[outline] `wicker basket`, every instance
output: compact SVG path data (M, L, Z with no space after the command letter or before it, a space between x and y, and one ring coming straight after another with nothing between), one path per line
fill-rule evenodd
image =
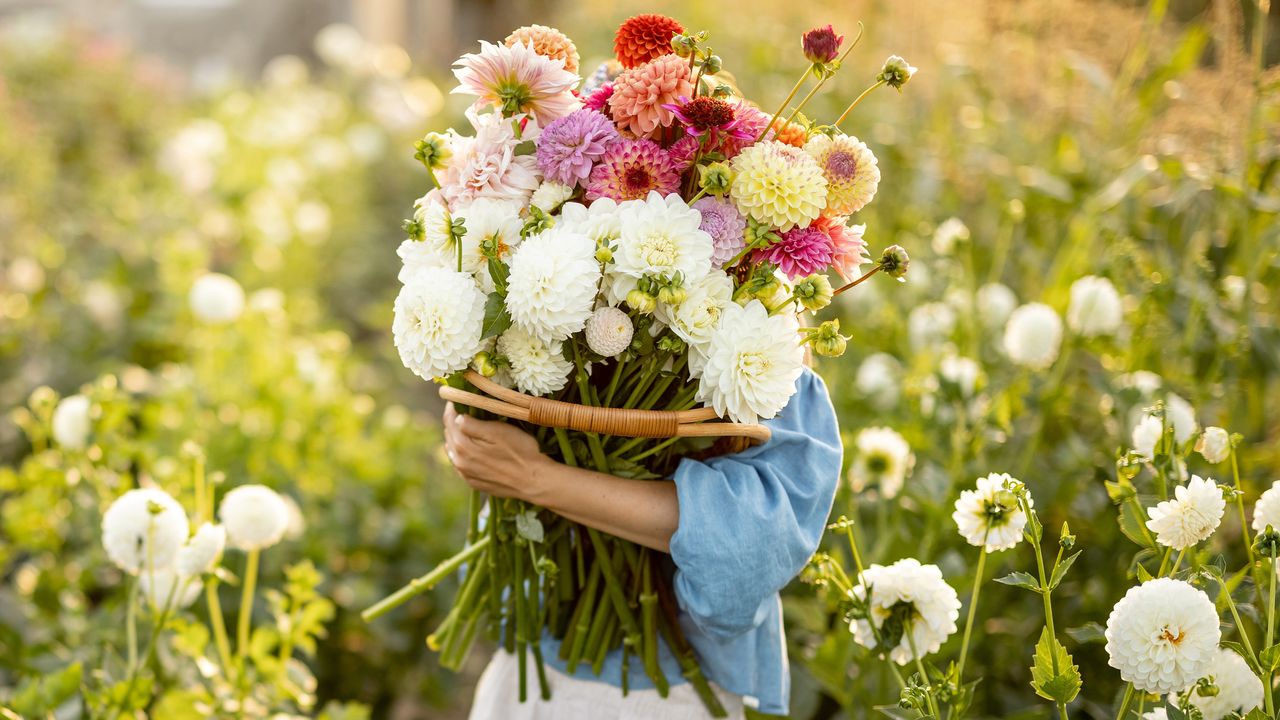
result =
M502 386L473 371L468 371L465 378L487 396L447 386L441 386L439 392L442 399L480 409L505 417L548 427L618 436L654 438L687 437L720 437L743 438L754 443L766 443L771 435L769 428L763 425L731 422L706 422L718 418L713 408L703 408L681 411L667 411L593 407L528 395Z

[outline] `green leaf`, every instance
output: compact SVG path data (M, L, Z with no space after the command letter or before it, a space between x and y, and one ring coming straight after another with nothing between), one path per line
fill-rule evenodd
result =
M1263 710L1259 708L1253 708L1244 718L1244 720L1270 720Z
M1075 698L1081 688L1082 682L1078 667L1074 665L1071 657L1057 639L1050 635L1046 626L1036 645L1032 668L1032 686L1039 696L1057 703L1069 703Z
M1074 553L1058 564L1054 568L1049 583L1049 589L1052 590L1057 588L1066 573L1083 551L1082 550Z
M1188 720L1188 716L1174 704L1170 703L1166 703L1165 708L1168 720Z
M542 524L537 517L537 512L531 509L516 515L515 520L516 528L518 535L532 542L539 543L543 542L544 536L544 529Z
M1132 541L1143 547L1154 548L1155 546L1145 529L1145 518L1140 517L1133 503L1126 503L1121 505L1118 520L1121 531Z
M514 151L514 155L518 156L531 155L536 152L536 143L532 140L526 140L516 145Z
M495 292L488 295L483 322L482 339L496 336L501 334L511 327L512 320L501 295Z
M505 297L507 293L507 283L509 276L509 268L506 264L495 258L488 258L487 264L490 275L494 283L496 294Z
M996 579L995 582L1006 585L1019 587L1039 593L1041 590L1038 580L1029 574L1024 572L1017 571Z
M1255 674L1262 675L1262 671L1258 664L1251 657L1240 642L1222 640L1220 644L1224 647L1232 650L1245 660Z
M1105 642L1105 631L1102 625L1096 622L1089 622L1082 626L1065 629L1066 634L1079 644L1094 643L1100 643Z
M1272 674L1280 665L1280 644L1275 644L1261 651L1258 656L1259 663L1265 674Z
M1137 578L1141 584L1153 579L1153 577L1147 569L1139 563L1136 569Z

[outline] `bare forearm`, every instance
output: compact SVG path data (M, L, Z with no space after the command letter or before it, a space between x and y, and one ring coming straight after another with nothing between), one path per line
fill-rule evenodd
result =
M671 538L678 527L679 512L676 488L673 481L645 481L628 479L548 461L537 466L532 486L537 489L527 499L571 520L659 551L669 552Z

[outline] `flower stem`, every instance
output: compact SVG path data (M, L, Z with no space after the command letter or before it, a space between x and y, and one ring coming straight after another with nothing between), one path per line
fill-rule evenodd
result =
M767 135L786 108L794 98L808 77L811 68L806 67L805 71L798 80L772 117L770 122L756 139L756 142L760 142Z
M1244 493L1241 482L1236 450L1233 446L1230 451L1231 468L1233 477L1233 486L1240 522L1243 542L1248 555L1251 571L1255 569L1257 560L1254 554L1244 507Z
M921 677L921 681L926 688L925 697L931 715L935 718L940 718L940 713L938 707L934 698L929 678L920 656L916 648L913 630L913 622L907 621L904 635L908 642L917 670Z
M957 682L963 683L963 675L970 642L972 628L975 618L977 605L981 586L985 572L985 564L988 553L986 549L984 537L984 543L978 560L965 628L963 633L962 648L957 668Z
M411 598L428 590L450 575L465 563L482 552L493 540L493 534L487 534L474 544L467 547L457 554L439 564L427 574L414 579L394 593L362 612L362 619L369 622L400 606ZM489 522L494 523L498 520L491 515Z
M833 292L833 296L838 295L860 284L884 268L881 264L876 264L871 270L865 273L860 277L840 287Z
M863 34L864 28L863 22L859 21L859 31L857 35L837 60L831 73L820 75L816 84L794 109L784 123L790 123L798 116L802 109L816 94L836 72L845 59L859 42Z
M1187 548L1183 547L1179 552L1172 567L1169 572L1170 577L1174 576L1177 572L1187 552Z
M691 205L701 198L707 194L707 189L702 187L697 194L686 203Z
M238 683L243 693L246 671L246 661L248 654L253 605L261 551L257 549L253 549L248 552L240 606L237 621L236 661L238 677Z
M226 629L226 624L220 604L217 588L219 581L216 576L210 576L205 585L206 603L209 614L209 619L220 661L225 675L229 678L233 668L230 645Z
M1132 683L1126 683L1126 689L1116 720L1125 720L1127 716L1129 707L1132 703L1134 694L1134 688Z
M1270 564L1270 578L1268 600L1268 606L1266 640L1264 647L1268 649L1272 647L1274 639L1275 621L1276 579L1276 550L1273 544L1270 551L1271 566Z
M885 84L885 80L878 80L866 89L850 104L833 124L834 126L839 127L856 106L873 91Z

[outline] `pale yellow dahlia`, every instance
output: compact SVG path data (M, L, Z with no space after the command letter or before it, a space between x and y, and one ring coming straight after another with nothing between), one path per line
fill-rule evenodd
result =
M827 212L831 215L846 215L858 211L874 198L880 178L876 157L866 145L855 137L844 135L830 136L818 134L811 138L805 146L805 151L815 159L828 183Z
M826 206L828 192L828 184L817 161L805 152L777 141L765 141L746 148L732 160L732 168L736 174L730 194L740 211L760 222L775 226L783 231L808 225L818 217Z

